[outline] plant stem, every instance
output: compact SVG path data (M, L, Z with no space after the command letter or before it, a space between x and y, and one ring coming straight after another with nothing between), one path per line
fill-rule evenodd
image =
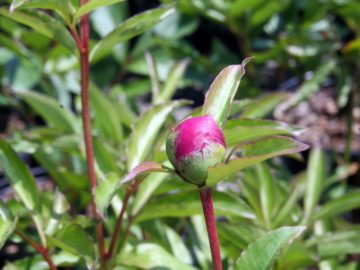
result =
M212 196L212 192L211 188L204 187L199 189L202 205L204 215L207 228L212 258L213 266L213 270L222 270L222 264L220 250L219 241L218 237L215 217L214 212Z
M53 270L57 270L57 268L53 262L50 256L46 247L40 245L24 233L18 229L16 229L15 232L16 234L31 246L38 252L42 255L44 259L48 264L50 269Z
M115 250L117 240L120 233L121 227L123 221L123 217L125 213L128 203L130 197L133 192L131 188L130 188L128 189L127 189L123 202L123 204L119 215L117 221L114 232L112 236L111 242L109 248L109 250L106 257L107 260L110 260L113 254L114 248Z
M121 239L117 247L117 251L120 252L123 247L123 246L125 243L126 238L129 236L130 228L132 224L133 220L133 217L129 216L127 220L127 224L125 230Z
M79 48L80 53L81 75L81 94L82 112L83 132L85 144L87 165L88 172L90 185L90 192L92 195L92 192L97 185L96 174L95 172L93 146L91 134L90 107L89 109L89 74L90 70L89 63L89 18L88 14L81 17L80 26L80 32L81 48ZM101 259L102 263L106 254L104 243L103 230L101 219L96 210L96 206L94 200L94 198L91 194L91 209L93 217L97 220L96 231L97 241ZM87 0L81 0L80 4L83 5L87 3Z

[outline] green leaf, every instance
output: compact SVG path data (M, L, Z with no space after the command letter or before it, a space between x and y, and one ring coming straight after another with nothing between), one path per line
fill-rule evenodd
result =
M29 211L35 211L35 212L40 210L40 194L37 188L36 183L30 172L28 168L17 155L10 145L5 142L5 141L0 139L0 166L18 197L21 199L25 206Z
M148 69L148 71L151 83L151 87L153 103L156 104L154 101L158 95L159 93L160 88L160 84L159 79L157 66L153 57L151 53L147 51L145 51L145 58Z
M265 233L262 230L252 224L250 224L243 222L232 224L227 223L223 222L219 222L218 229L220 241L227 241L233 245L238 249L244 250L250 243L254 241Z
M279 110L282 114L283 113L290 108L296 105L303 100L314 94L314 93L320 89L320 85L326 78L335 68L336 66L336 62L335 60L331 60L326 63L320 65L320 66L315 72L312 78L309 80L303 83L301 87L297 90L295 95L292 96L289 100L282 104Z
M283 251L279 256L276 267L279 269L307 269L313 267L316 263L318 259L318 256L315 257L313 252L309 252L309 248L307 247L302 239L296 239L292 244Z
M189 63L189 59L185 59L181 61L172 66L170 70L168 75L162 88L155 100L156 100L155 103L163 103L163 102L171 100L172 97L181 79L182 78Z
M360 207L360 190L356 190L345 195L332 200L322 206L321 207L318 211L314 212L313 216L312 217L313 220L323 219L332 217Z
M145 205L151 197L152 195L165 179L168 175L163 173L153 173L149 175L148 175L141 184L138 188L134 199L134 203L132 209L132 216L136 216L139 212Z
M255 27L261 24L266 22L268 20L275 14L277 14L282 10L286 8L290 1L289 0L285 0L283 1L266 1L262 4L258 6L257 7L253 12L249 19L249 23L251 27Z
M360 254L360 240L359 231L342 231L338 232L333 233L329 232L319 237L317 237L312 241L310 240L312 244L316 244L318 248L319 253L322 259L332 257L337 257L342 255L353 254Z
M105 218L107 215L106 210L121 184L121 182L118 175L114 173L110 173L103 179L102 179L93 191L95 202L97 208L97 212Z
M193 264L192 263L192 259L189 251L185 245L185 244L181 236L173 229L167 226L163 225L166 235L168 241L171 248L171 250L175 257L180 261L189 265Z
M51 0L53 1L45 0L14 0L11 5L10 8L10 13L14 12L17 9L37 8L42 9L47 9L52 10L58 13L66 22L70 22L70 8L69 1L67 0Z
M272 135L296 135L300 133L301 129L287 124L282 122L266 120L256 119L238 118L240 119L232 119L227 121L224 131L225 140L227 146L231 146L239 143L243 141L262 137Z
M116 28L102 39L95 45L91 51L90 56L91 61L99 60L101 58L107 55L116 44L126 41L148 30L160 21L173 14L175 10L172 5L158 8L143 12L130 18Z
M135 125L129 141L128 152L128 163L127 161L128 170L132 169L147 158L151 152L155 143L159 132L169 114L177 107L185 104L185 101L174 101L174 102L157 105L148 111L143 114L139 119Z
M220 163L208 169L208 178L206 181L206 186L213 186L220 181L230 176L238 171L262 161L278 156L282 155L291 154L299 152L306 150L308 146L300 142L290 138L281 136L270 136L265 138L253 141L240 145L243 152L243 157L235 158L230 160L226 163Z
M63 267L67 266L67 267L75 265L79 263L79 256L63 251L61 251L56 254L52 254L52 259L55 265L60 267L63 266Z
M255 0L247 2L245 2L241 0L235 0L237 1L233 1L229 9L230 14L235 17L241 16L243 14L248 11L265 2L265 0Z
M198 190L194 190L189 192L184 192L172 195L164 196L151 201L146 204L135 220L138 222L145 220L163 217L186 217L202 213ZM243 217L241 218L253 219L254 215L249 208L246 203L239 198L230 196L224 193L218 192L214 192L213 196L215 212L218 215Z
M286 218L290 216L290 215L297 205L298 201L302 196L303 192L304 192L302 186L298 185L297 184L285 199L282 204L277 214L276 215L274 222L274 227L276 227L280 225L285 222Z
M113 173L108 174L104 180L100 181L99 185L95 188L94 192L95 200L98 212L103 216L106 216L106 209L109 205L112 199L121 185L132 180L141 175L146 174L152 172L164 172L164 173L168 172L161 164L154 162L143 162L137 166L127 175L120 181L119 176Z
M119 170L116 163L117 162L116 157L119 155L114 155L113 156L112 151L117 151L117 149L112 146L107 144L102 140L98 138L94 137L93 138L93 142L94 152L96 160L96 164L98 165L101 172L105 174L113 172L118 172Z
M300 235L305 229L305 227L298 226L300 227L284 227L270 232L256 240L255 242L249 245L236 262L234 269L237 270L265 270L269 269L277 255L282 246Z
M80 17L97 9L104 6L112 5L116 3L122 2L125 0L90 0L90 1L80 7L79 8L75 13L73 17L73 23L76 24Z
M323 151L319 148L313 148L311 152L307 172L305 191L304 204L304 221L310 219L312 213L320 198L325 178L325 157Z
M20 42L13 40L13 39L6 36L4 35L6 34L2 34L0 37L0 44L4 47L5 47L9 48L11 52L16 54L20 57L19 58L27 57L28 53L27 49L20 44ZM7 61L3 55L3 61ZM1 19L0 18L0 23L3 23Z
M15 219L11 218L10 214L3 203L0 200L0 251L7 239L15 229L16 225L17 219Z
M273 93L275 94L270 94L264 95L256 99L246 106L244 111L241 115L242 118L260 118L264 117L268 114L273 111L275 107L279 105L279 103L283 101L288 95L289 94L284 93Z
M161 247L155 244L148 243L144 243L137 246L132 250L130 252L122 253L122 255L116 258L117 263L128 266L136 267L138 269L165 269L188 270L194 270L196 269L178 260L166 251Z
M65 132L72 133L76 130L75 125L76 127L76 121L74 115L66 109L61 107L59 103L54 99L44 95L30 91L28 91L19 93L20 96L47 122L49 126L56 128Z
M242 77L245 73L245 65L253 58L247 58L243 60L242 65L235 65L229 66L222 70L215 79L211 85L207 93L203 106L202 115L212 115L217 123L221 126L225 123L229 113L231 105L239 85Z
M79 256L84 257L88 261L94 260L94 248L93 243L88 234L83 230L85 229L74 223L69 225L63 229L54 237L49 237L49 242L58 247L66 251Z
M99 128L102 134L105 137L110 139L117 144L121 144L123 137L123 133L120 121L118 120L118 116L115 107L116 106L109 101L93 84L90 88L90 99L91 107L94 112L95 123Z
M69 210L70 206L67 201L65 196L60 192L57 189L53 197L54 202L53 205L52 214L45 231L46 235L53 235L57 230L59 226L60 218Z
M35 11L24 11L16 10L11 13L5 8L0 8L0 14L6 17L19 23L23 24L48 37L54 39L61 44L66 48L72 53L77 52L77 48L75 43L69 32L67 31L66 27L57 20L47 15L46 13L34 10Z
M262 213L266 227L266 228L271 229L272 227L272 217L274 205L275 197L275 188L274 181L269 168L265 162L261 162L256 165L256 170L260 185L259 189L260 197L260 201Z

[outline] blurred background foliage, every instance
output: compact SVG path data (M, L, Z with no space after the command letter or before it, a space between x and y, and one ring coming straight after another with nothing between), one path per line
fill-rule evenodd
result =
M121 39L127 32L121 32L112 50L93 55L91 63L91 100L94 144L98 177L110 185L143 160L166 161L163 145L169 127L202 105L206 91L218 72L226 66L240 63L245 57L254 56L254 60L248 65L230 115L240 127L226 126L225 135L237 142L253 137L275 134L298 134L302 140L314 146L311 154L267 162L245 170L230 181L220 184L215 195L215 208L220 219L218 224L225 266L229 268L248 244L269 231L282 226L307 225L308 229L302 236L284 249L273 269L360 269L360 240L359 236L360 178L358 169L360 158L360 2L353 0L251 0L178 0L176 4L176 12L137 37ZM87 229L92 223L84 216L73 217L75 212L85 213L89 199L83 146L81 136L79 86L79 66L76 49L68 35L63 17L51 10L20 9L12 19L7 10L12 1L2 1L0 8L0 132L30 167L33 175L43 191L45 215L51 218L53 196L67 202L58 215L59 228L73 222ZM188 269L184 265L191 264L200 269L210 269L210 254L197 196L188 186L167 175L154 174L141 184L130 206L131 228L127 242L127 253L118 256L117 262L128 269L147 269L158 266L158 261L170 269ZM99 8L90 14L92 47L127 18L172 1L133 0ZM9 261L5 269L25 269L26 265L39 270L41 257L36 254L31 260L23 255L33 252L20 245L16 237L12 237L0 256ZM25 218L28 214L13 197L5 177L0 177L0 194L23 228L30 228ZM108 215L108 230L112 231L124 191L120 188L111 203ZM59 265L73 265L79 261L79 255L66 250L56 255ZM22 21L32 16L43 17L49 24ZM283 121L288 125L258 120L252 118L264 118ZM173 100L192 99L191 106ZM54 196L54 183L60 189ZM238 118L249 119L236 122Z

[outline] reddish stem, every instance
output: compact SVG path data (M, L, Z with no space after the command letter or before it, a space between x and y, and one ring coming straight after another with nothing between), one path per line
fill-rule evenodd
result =
M202 206L207 228L210 246L212 258L213 266L213 270L222 270L222 264L220 250L219 241L217 231L216 222L213 205L212 194L211 188L206 187L198 189L201 197Z
M57 268L53 262L50 255L49 254L47 248L40 245L25 234L21 231L17 229L16 228L15 232L17 235L30 245L38 252L42 255L44 259L48 264L50 269L53 270L57 270Z
M68 26L68 28L77 46L81 55L82 51L83 52L82 42L75 27L73 25L69 25L71 26Z
M81 17L80 26L80 34L81 48L79 48L80 53L81 75L81 94L82 112L83 132L85 144L87 165L90 185L90 190L91 194L94 189L97 185L96 174L95 172L93 146L91 134L90 107L89 109L89 74L90 70L89 63L89 18L88 14ZM96 231L97 241L99 249L102 263L106 254L104 243L103 230L101 219L96 210L96 207L93 196L91 196L91 210L93 215L97 222L96 227ZM81 5L87 4L87 0L81 0ZM74 38L77 36L75 34Z
M130 197L133 192L132 188L128 188L126 192L121 210L119 215L117 221L114 232L112 236L111 242L109 248L109 250L106 257L108 260L112 257L114 250L116 246L117 240L120 233L121 227L123 221L123 217L125 213L128 203Z

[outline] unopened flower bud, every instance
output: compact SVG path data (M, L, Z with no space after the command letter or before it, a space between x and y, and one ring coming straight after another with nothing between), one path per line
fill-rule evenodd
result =
M208 168L224 160L225 154L225 142L223 133L214 120L212 116L207 115L205 116L195 117L187 119L171 130L168 136L166 144L166 151L170 161L178 173L185 180L196 185L201 186L205 185L208 173Z

